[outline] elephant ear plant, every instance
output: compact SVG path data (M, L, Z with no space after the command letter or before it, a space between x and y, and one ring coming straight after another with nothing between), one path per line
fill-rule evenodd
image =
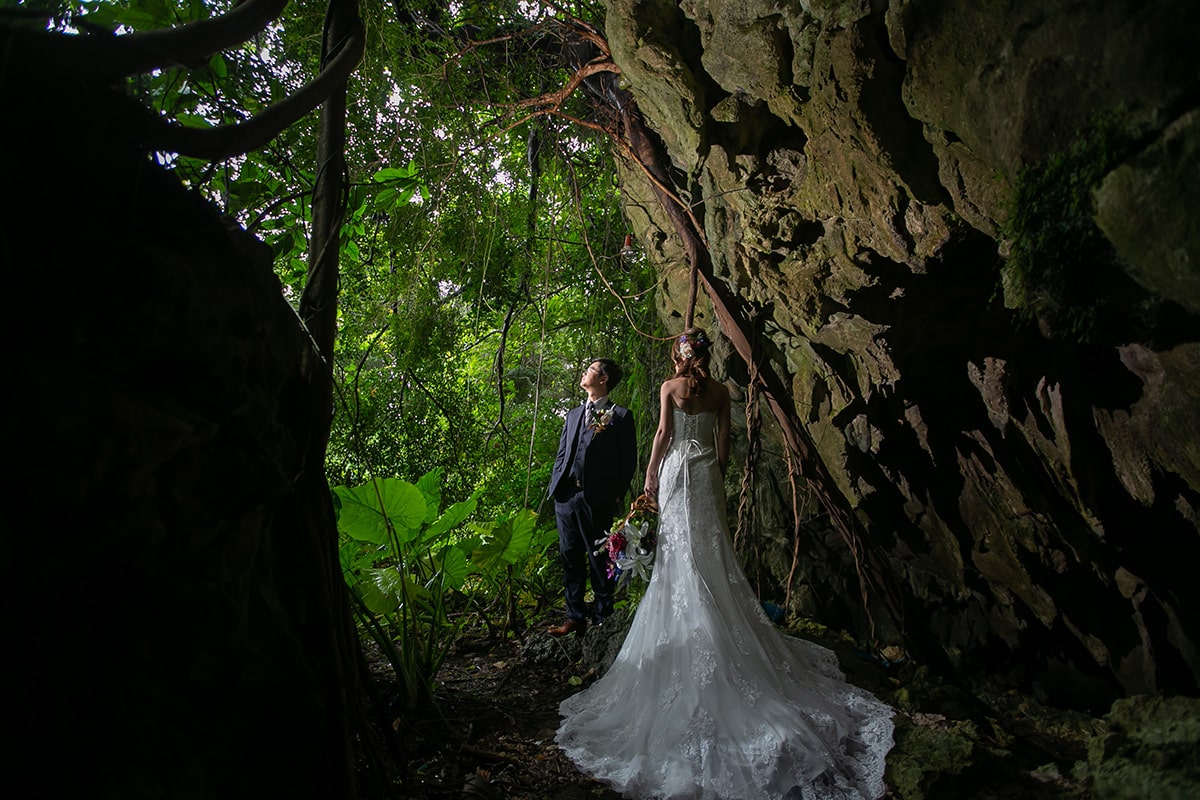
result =
M527 556L535 519L532 512L521 510L515 516L488 523L466 523L479 504L475 495L440 512L440 469L428 473L415 484L395 478L376 479L358 486L336 486L333 491L341 538L339 550L342 568L360 627L374 640L394 668L406 707L414 708L432 695L435 678L465 618L452 619L446 606L452 592L462 592L470 577L478 575L484 585Z

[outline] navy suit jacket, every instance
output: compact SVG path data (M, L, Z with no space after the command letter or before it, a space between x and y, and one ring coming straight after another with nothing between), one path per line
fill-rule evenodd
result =
M576 406L568 412L551 476L548 494L559 502L569 498L573 490L571 473L573 464L580 462L582 474L578 476L585 499L596 511L615 512L628 491L637 465L635 425L629 409L612 403L613 416L611 422L602 430L585 429L580 437L580 428L585 425L584 415L585 405Z

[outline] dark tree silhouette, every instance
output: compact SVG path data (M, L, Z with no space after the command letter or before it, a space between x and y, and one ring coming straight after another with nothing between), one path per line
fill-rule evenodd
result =
M173 63L192 63L253 35L284 7L280 0L246 0L225 17L159 33L65 36L43 32L44 20L16 15L3 19L0 100L12 123L1 126L7 188L0 209L0 265L16 303L3 322L19 381L5 395L1 443L10 463L4 566L12 686L19 687L9 724L18 735L11 781L51 796L81 791L92 797L355 797L351 738L358 712L361 662L336 555L336 530L323 464L331 417L330 369L337 296L337 233L342 199L345 80L362 50L362 27L354 0L331 0L322 69L312 83L242 125L199 132L162 120L108 87L125 76ZM228 222L148 158L154 149L220 159L259 146L323 102L319 182L314 196L312 257L300 322L283 299L267 247Z

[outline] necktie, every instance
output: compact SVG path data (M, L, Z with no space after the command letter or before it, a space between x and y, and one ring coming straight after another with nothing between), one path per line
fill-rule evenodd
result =
M579 433L580 439L584 434L584 432L588 430L592 423L594 410L594 406L592 402L588 401L585 405L584 412L581 424L579 428Z

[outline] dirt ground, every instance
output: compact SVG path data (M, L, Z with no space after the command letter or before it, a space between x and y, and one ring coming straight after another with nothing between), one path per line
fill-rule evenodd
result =
M619 795L579 772L554 744L560 701L594 680L598 652L614 654L620 635L605 644L602 630L556 640L544 628L559 621L556 617L536 620L520 635L501 641L468 632L459 639L440 672L434 702L414 712L396 707L395 679L387 662L368 652L375 690L386 712L369 725L394 731L394 744L388 745L382 736L359 752L359 789L361 798L437 799L616 800ZM849 681L870 690L897 709L895 746L889 756L887 798L902 800L1028 800L1087 800L1086 782L1071 773L1086 758L1088 738L1097 734L1097 719L1048 709L1014 692L997 692L984 699L931 678L916 665L884 666L859 656L851 643L814 627L799 633L836 651Z
M399 759L389 758L383 771L365 764L359 773L360 791L363 797L430 798L519 798L523 800L614 800L620 796L580 773L554 744L559 702L595 678L593 674L577 660L579 644L551 639L543 630L555 621L544 621L517 638L502 642L464 636L441 668L433 704L413 712L391 711L391 723L400 753ZM377 689L385 700L395 681L386 662L369 657ZM528 657L529 642L535 637L561 650L561 657L550 660ZM385 780L392 794L385 793L379 772L387 773Z

